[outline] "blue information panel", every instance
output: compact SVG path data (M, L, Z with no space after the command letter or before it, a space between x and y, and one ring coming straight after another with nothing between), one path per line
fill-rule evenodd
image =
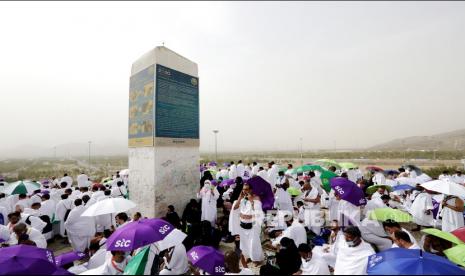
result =
M156 69L155 120L156 124L155 131L155 137L168 138L199 139L199 82L198 78L180 72L161 65L157 64Z
M128 138L130 147L153 146L154 142L153 138L154 130L154 65L153 65L134 75L130 79L129 106Z

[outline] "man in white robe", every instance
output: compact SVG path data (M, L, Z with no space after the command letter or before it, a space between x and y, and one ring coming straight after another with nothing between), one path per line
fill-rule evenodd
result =
M414 221L418 226L414 231L420 230L421 226L425 226L429 227L434 225L434 221L432 210L434 209L432 201L432 195L426 192L422 192L417 195L410 208L410 212L413 217Z
M360 222L356 224L361 232L361 236L363 240L375 246L380 251L389 250L392 246L392 242L391 240L385 231L382 224L378 221L369 219L370 218L366 218Z
M245 168L242 162L242 160L239 160L236 168L237 176L238 177L244 177Z
M301 244L307 244L307 234L304 225L300 224L298 220L294 220L291 216L290 219L286 221L287 227L272 243L272 245L276 247L279 245L282 238L286 237L293 240L296 246L298 246Z
M454 196L445 196L440 205L439 210L439 214L442 221L441 226L443 231L447 232L451 232L459 228L464 227L464 201L458 197Z
M408 233L404 231L400 230L393 233L393 240L395 245L400 248L409 249L421 249L418 245L418 244L412 242L410 237Z
M167 253L168 256L164 256L165 264L165 268L160 271L159 275L182 275L186 273L188 269L188 260L185 246L181 242L179 244L169 249Z
M238 176L237 171L237 167L232 160L230 167L229 168L229 179L234 179Z
M65 182L67 183L66 186L67 189L71 188L73 183L73 180L71 176L68 176L68 175L66 172L63 177L63 179L62 177L60 183Z
M344 235L342 231L339 227L337 220L333 220L330 224L331 233L329 238L328 243L321 246L315 246L312 251L314 258L319 258L325 262L330 267L334 268L336 260L337 253L340 245L345 242Z
M18 243L19 238L23 235L27 235L29 240L35 243L35 245L39 248L43 248L43 249L47 248L47 242L45 238L41 233L40 231L33 228L34 227L29 227L24 223L19 223L13 227L13 233L10 237L9 243L11 247L12 246L19 244Z
M201 211L201 219L202 221L206 220L210 222L213 227L216 223L217 213L217 201L220 195L216 187L212 185L210 181L206 180L204 186L202 187L197 195L197 198L201 198L202 202Z
M264 256L260 238L261 228L263 222L264 216L262 209L262 205L258 197L254 196L249 185L245 184L239 198L233 208L235 210L239 209L240 215L240 248L242 252L241 261L243 267L247 267L247 258L250 258L254 262L258 263L264 261Z
M368 201L363 210L363 213L365 217L369 217L371 211L372 211L378 208L387 208L389 203L390 197L389 195L383 195L380 197L375 197L375 198Z
M450 175L449 171L445 170L447 171L443 171L441 175L439 175L438 179L441 180L452 180L452 176Z
M130 256L126 256L124 252L120 251L116 251L114 252L110 252L112 253L112 257L106 260L103 271L102 275L123 275L126 267L131 258Z
M279 210L279 211L283 211L289 214L293 214L293 207L291 195L285 190L289 187L286 186L289 185L285 183L283 188L283 185L278 185L276 186L275 199L275 208Z
M253 176L257 175L260 167L258 163L257 162L253 162L253 166L251 170L251 176Z
M307 182L304 185L302 191L302 200L304 204L305 214L305 225L310 229L317 235L319 236L323 222L319 220L321 220L320 202L320 195L318 189Z
M376 253L371 246L367 243L362 240L360 230L356 227L351 227L345 228L344 234L346 242L341 245L338 252L335 265L334 272L335 275L367 275L367 271L368 257Z
M83 172L80 172L82 173L78 175L76 180L77 180L78 187L80 188L85 187L89 187L88 185L88 181L89 177Z
M293 275L330 275L330 272L328 266L322 259L318 258L314 258L312 253L312 249L307 243L298 245L298 250L301 257L302 264L300 270Z
M55 217L56 220L60 221L60 235L65 238L65 225L64 227L66 213L71 210L73 206L73 202L69 199L67 194L63 194L61 197L62 199L56 204Z
M375 173L372 179L373 183L375 183L377 185L384 185L386 181L386 179L383 173L379 172L375 172Z
M390 236L392 240L395 240L394 233L398 231L402 231L408 234L409 238L411 243L418 246L418 243L413 235L409 231L404 228L400 226L400 224L392 220L388 220L383 222L383 229L384 227L386 233ZM392 246L392 248L396 248L399 246L395 243L393 243Z
M82 204L82 199L76 199L74 203L76 207L72 209L64 225L67 232L68 238L73 249L78 252L84 252L89 246L91 240L95 233L95 225L94 221L92 217L81 217L82 213L84 213L86 209Z
M465 184L465 175L463 175L461 171L456 171L456 174L453 175L451 179L452 179L452 181L458 184L463 185Z

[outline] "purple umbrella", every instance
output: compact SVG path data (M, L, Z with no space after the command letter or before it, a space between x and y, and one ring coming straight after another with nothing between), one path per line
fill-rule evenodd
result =
M217 166L217 163L215 161L211 161L211 163L210 161L208 165L211 166Z
M73 251L72 251L60 255L55 258L56 264L59 267L69 264L77 260L80 260L86 257L87 255L84 253Z
M222 275L225 273L224 256L221 252L217 250L212 247L204 246L196 246L187 252L189 261L195 266L212 275Z
M367 202L363 190L360 188L353 182L343 177L335 177L330 180L331 188L334 189L335 193L340 196L340 198L349 202L357 206L365 205Z
M262 207L263 211L271 210L273 208L275 199L274 196L270 183L269 183L261 177L259 176L255 176L247 180L247 184L250 185L251 188L254 194L259 196L262 204Z
M116 230L107 240L107 251L131 251L144 246L164 239L174 229L174 226L167 222L161 219L145 219L134 222L132 222Z
M222 187L228 186L233 184L235 183L235 179L226 179L228 180L223 180L220 185Z
M0 275L49 275L55 273L58 268L56 267L53 252L49 250L27 245L18 245L16 246L8 247L0 249Z
M438 202L434 199L432 199L433 207L432 214L433 212L433 218L436 219L437 217L440 205L440 202Z

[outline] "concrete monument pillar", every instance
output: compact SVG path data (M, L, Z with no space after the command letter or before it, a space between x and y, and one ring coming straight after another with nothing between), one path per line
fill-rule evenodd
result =
M197 64L162 46L154 49L144 55L133 63L130 80L128 137L129 143L129 187L130 199L138 204L136 209L141 212L143 216L152 217L160 217L165 215L168 204L174 205L178 213L181 213L188 201L195 196L199 186L199 84Z

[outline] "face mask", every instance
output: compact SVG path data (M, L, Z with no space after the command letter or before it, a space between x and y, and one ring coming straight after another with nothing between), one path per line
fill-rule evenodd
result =
M356 239L357 240L347 241L346 242L349 247L354 247L358 244L358 240Z
M431 253L435 254L440 252L432 248L430 249Z
M210 184L206 184L203 186L207 189L210 189L211 185L210 187Z

